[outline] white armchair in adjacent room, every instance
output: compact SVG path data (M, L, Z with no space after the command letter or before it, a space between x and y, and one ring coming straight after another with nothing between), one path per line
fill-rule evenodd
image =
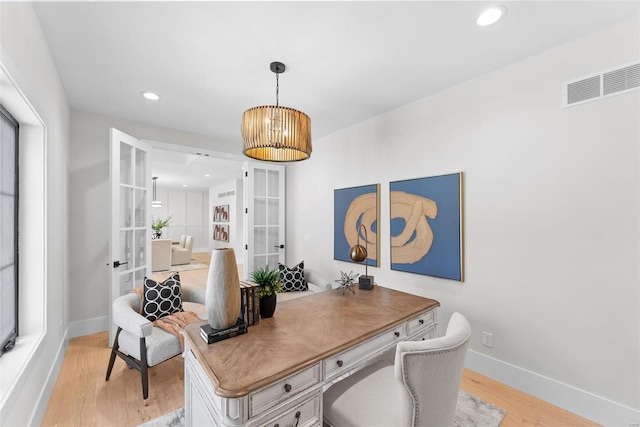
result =
M459 313L454 313L450 320L444 337L420 341L407 341L397 344L394 364L381 360L332 385L323 395L324 421L333 427L352 426L453 426L458 396L471 330L470 324L464 316Z
M171 268L172 242L170 239L155 239L151 241L152 268L152 272L169 270Z
M180 240L180 243L176 245L172 245L171 265L176 265L189 264L191 261L192 252L194 241L194 236L183 235Z

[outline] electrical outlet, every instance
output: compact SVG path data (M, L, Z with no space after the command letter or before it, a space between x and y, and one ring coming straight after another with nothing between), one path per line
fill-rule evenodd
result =
M482 340L482 344L487 347L492 348L493 346L493 334L485 331L483 333Z

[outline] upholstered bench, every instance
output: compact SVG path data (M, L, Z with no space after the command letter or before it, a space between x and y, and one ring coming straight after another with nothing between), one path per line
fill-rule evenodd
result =
M308 286L308 290L304 291L281 292L276 295L279 302L306 296L312 294L326 291L332 289L332 284L318 272L312 269L306 268L304 270L304 276Z

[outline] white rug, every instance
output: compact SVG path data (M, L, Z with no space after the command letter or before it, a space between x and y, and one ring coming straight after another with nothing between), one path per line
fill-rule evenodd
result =
M498 427L507 412L464 391L460 391L454 424L455 427ZM184 426L184 407L174 411L155 419L141 425L138 427L180 427Z
M454 426L459 427L488 427L499 426L506 413L506 411L471 394L461 390L458 397L458 402L454 422Z
M200 269L209 268L209 266L205 264L195 261L191 261L189 264L179 265L172 266L170 270L166 270L160 271L157 273L173 272L186 271L191 270L195 270Z

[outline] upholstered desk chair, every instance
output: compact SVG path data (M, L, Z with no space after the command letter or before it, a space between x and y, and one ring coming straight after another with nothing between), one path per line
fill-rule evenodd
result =
M180 244L176 245L172 245L171 261L171 265L176 265L189 264L191 261L192 252L194 241L194 236L183 236L184 240L181 238Z
M394 366L386 361L379 361L334 384L323 395L325 421L334 427L359 426L375 427L404 426L453 426L460 384L471 331L470 324L464 316L455 312L450 319L445 337L413 342L401 342L397 345Z
M152 322L139 313L141 302L137 293L133 292L117 297L113 303L113 319L118 328L114 341L106 375L106 381L109 380L116 356L121 358L131 367L141 372L143 398L148 399L148 369L177 355L181 354L181 345L178 337L152 324ZM204 310L205 298L205 290L199 288L182 285L181 294L183 310L195 312L202 318L207 318Z

